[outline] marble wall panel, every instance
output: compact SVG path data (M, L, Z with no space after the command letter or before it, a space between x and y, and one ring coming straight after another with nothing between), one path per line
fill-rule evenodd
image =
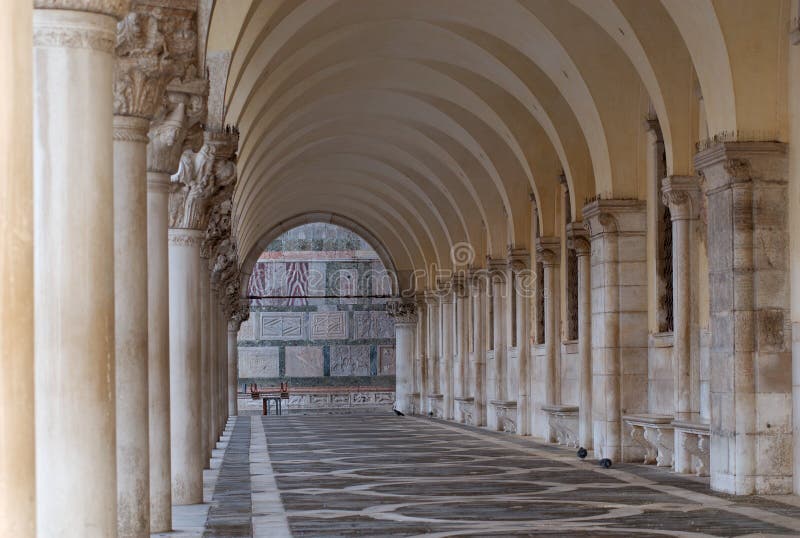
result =
M303 313L297 312L262 312L260 318L260 339L267 339L299 340L306 338L306 332L305 321Z
M278 377L279 373L279 347L260 347L256 348L242 347L238 348L239 376L242 378L265 378Z
M333 345L330 351L330 372L331 376L365 376L370 375L370 346L360 345Z
M288 346L286 349L286 356L285 360L286 375L290 377L312 377L323 376L324 372L324 364L323 351L321 347L307 346Z
M315 312L310 314L311 336L312 339L340 339L347 338L348 334L347 327L347 312L343 311L332 311L330 312Z
M379 346L378 348L379 368L378 375L395 375L396 359L395 350L394 346Z

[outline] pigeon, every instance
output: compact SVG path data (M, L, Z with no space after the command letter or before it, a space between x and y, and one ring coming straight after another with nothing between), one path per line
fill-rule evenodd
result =
M406 416L402 412L394 408L393 409L394 413L398 416Z

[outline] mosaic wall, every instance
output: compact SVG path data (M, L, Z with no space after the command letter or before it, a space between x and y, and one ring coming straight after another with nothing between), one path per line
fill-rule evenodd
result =
M239 334L239 383L257 383L261 386L276 386L282 381L289 381L290 386L366 386L395 387L394 321L385 311L386 298L363 298L362 295L390 295L391 286L383 266L374 250L361 238L348 230L329 224L307 224L289 231L271 243L253 268L248 295L259 298L251 300L251 318L242 325Z

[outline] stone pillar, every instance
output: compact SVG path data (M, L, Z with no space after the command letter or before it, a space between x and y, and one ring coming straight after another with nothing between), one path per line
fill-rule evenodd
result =
M800 233L796 232L800 229L800 144L794 143L789 146L789 180L787 189L789 242L789 277L791 297L792 357L793 426L793 494L800 494L800 284ZM800 140L800 65L800 28L795 27L790 36L792 45L789 49L789 61L788 74L789 84L788 98L789 115L789 140ZM795 4L791 10L791 20L796 20L800 15L800 6Z
M204 234L201 230L188 228L170 228L169 233L170 379L171 389L170 421L171 425L171 463L173 503L179 505L202 503L202 481L203 459L199 389L201 381L200 358L201 349L200 318L200 280L201 270L200 245Z
M453 381L454 375L454 297L452 290L440 295L441 315L441 350L439 375L440 383L440 391L443 396L443 418L447 420L452 420L454 416L454 385Z
M689 420L693 411L692 400L692 359L691 355L693 335L692 327L691 272L692 268L692 230L699 214L699 187L697 178L691 177L672 176L663 179L662 194L663 202L670 210L672 221L673 281L673 337L674 406L676 419ZM694 380L699 380L699 376L694 376Z
M561 239L556 237L537 238L537 257L542 260L544 271L544 287L543 294L545 306L545 366L544 370L545 384L545 403L550 405L560 403L560 381L559 377L560 363L560 337L559 274L559 268L561 256Z
M591 304L591 246L587 232L581 223L572 223L569 232L570 247L575 250L578 264L578 341L579 363L579 408L578 439L579 445L587 449L593 449L592 430L592 346L591 325L592 321Z
M148 351L147 232L147 191L146 150L149 119L134 116L114 115L114 265L116 305L115 310L117 493L118 503L118 537L149 536L149 462L148 375L147 371Z
M516 343L518 350L517 372L509 373L517 378L517 434L522 435L531 435L531 404L529 336L530 324L530 299L532 295L534 282L529 269L530 255L525 249L514 249L509 251L509 264L511 275L511 281L510 292L516 295L515 305L516 309L515 318Z
M218 368L219 386L219 401L221 417L221 425L220 436L224 431L229 417L228 406L228 324L224 310L220 309L218 319L219 323L217 328L218 334L218 343L219 347L217 364Z
M414 303L397 302L386 303L388 312L394 319L396 335L396 384L395 409L405 414L411 414L413 410L413 377L415 332L417 320L416 307Z
M114 305L113 142L113 53L116 40L116 21L125 6L123 1L38 0L34 2L33 35L34 221L35 387L40 397L35 404L37 536L84 537L115 537L117 532Z
M711 424L710 471L712 489L737 494L783 494L792 491L792 466L789 454L792 441L791 400L791 347L786 248L787 240L787 165L786 146L778 142L717 143L695 155L695 168L704 175L708 210L708 233L711 330Z
M474 383L471 393L474 399L476 426L485 426L487 418L486 371L486 359L487 299L486 295L487 285L486 274L482 271L475 271L471 274L470 284L472 288L471 296L473 301L472 307L474 312L473 327L473 339L474 347L473 352L474 362L473 366L474 376Z
M200 292L199 298L200 308L200 383L198 387L198 393L200 404L201 444L204 468L210 468L209 456L211 447L208 440L210 428L209 412L210 408L210 399L206 396L210 390L210 378L209 371L212 352L211 347L211 334L213 330L211 323L210 302L211 298L210 279L207 254L201 247Z
M422 414L427 407L427 400L429 383L428 379L429 375L427 357L427 311L424 299L424 294L418 292L415 297L415 301L417 314L417 326L415 334L416 339L415 344L415 352L416 366L415 375L416 385L415 389L417 393L415 412Z
M0 166L3 171L0 181L0 234L3 239L3 248L0 252L0 367L3 373L0 377L0 475L2 482L0 489L0 536L31 538L35 535L35 522L34 357L34 299L33 192L32 125L30 120L33 108L32 39L32 3L28 0L14 0L5 4L4 14L0 21L0 45L5 59L0 65L0 91L4 97L0 102Z
M439 390L439 326L440 322L439 313L439 298L435 291L426 291L424 296L427 307L427 348L428 370L429 375L428 394L429 398L440 394ZM426 405L429 413L434 411L430 398Z
M506 359L507 355L506 344L506 326L505 322L508 287L507 261L503 259L490 259L488 265L491 282L492 319L491 326L492 335L491 339L493 351L492 364L488 366L489 370L488 383L488 401L506 401L508 397L506 389L507 376ZM497 414L492 406L488 412L488 427L495 430L499 429Z
M455 337L456 344L454 353L455 361L454 385L453 390L455 395L462 398L468 395L468 377L470 368L468 362L469 358L468 333L469 300L468 291L462 277L453 280L453 286L456 304Z
M227 408L229 416L238 416L238 411L237 391L238 385L238 333L242 320L238 314L234 314L228 324L227 337Z
M208 330L209 332L209 359L207 367L207 374L209 379L208 390L205 397L208 398L209 428L207 432L207 445L208 449L207 458L211 458L218 438L219 426L219 415L217 394L218 380L218 370L217 366L219 346L217 342L218 333L217 329L218 325L217 315L218 291L215 286L211 286L208 302L209 318Z
M648 336L646 302L640 299L646 296L646 203L638 200L600 200L586 205L583 213L591 241L592 335L593 406L592 411L594 453L599 458L632 461L645 456L640 448L634 445L630 436L622 431L621 413L639 413L647 411L647 370Z

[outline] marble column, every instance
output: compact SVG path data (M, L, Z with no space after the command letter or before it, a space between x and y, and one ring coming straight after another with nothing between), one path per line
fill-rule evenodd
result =
M507 259L489 259L489 268L491 292L492 310L492 362L488 379L489 387L488 402L494 401L505 402L508 397L506 389L507 376L506 361L507 354L506 345L506 326L505 322L508 288ZM488 413L488 426L493 429L499 429L497 414L493 408Z
M792 491L792 461L788 454L792 442L791 395L791 343L788 265L786 246L789 235L787 228L787 186L788 164L786 145L772 142L737 142L712 145L695 156L695 167L704 177L708 224L707 238L709 263L711 350L711 405L710 480L712 489L735 494L783 494Z
M439 299L438 294L434 291L426 291L424 296L427 307L427 352L429 379L429 383L427 408L429 413L436 413L431 399L441 395L439 385L439 329L440 323L439 310Z
M200 402L201 444L204 468L210 468L210 448L209 440L210 422L209 418L210 400L206 397L210 389L210 378L209 371L212 352L211 347L211 334L213 329L211 324L210 303L211 296L209 271L207 270L208 264L208 259L201 247L200 292L199 298L200 308L200 335L201 339L200 366L200 383L198 387L198 395Z
M790 275L788 276L790 284L790 294L792 345L793 439L793 494L800 495L800 284L800 247L800 174L800 144L794 143L789 146L789 179L787 188L789 241L788 250ZM788 99L789 140L800 140L800 28L795 26L790 35L791 45L788 52L788 95L792 97ZM791 20L797 20L800 16L800 6L794 4L790 11Z
M33 21L33 61L34 83L33 132L34 229L35 379L36 393L47 396L37 399L35 408L36 460L36 525L38 536L104 538L117 536L114 300L113 143L113 70L117 20L127 2L91 0L36 0Z
M515 319L516 344L518 356L517 371L513 373L517 380L517 434L522 435L531 435L531 404L529 336L530 324L530 310L529 305L533 290L533 279L529 269L530 255L526 249L512 249L509 253L509 265L511 276L511 288L510 292L516 295L515 306L516 310Z
M0 367L3 373L0 377L0 475L2 482L0 489L0 536L31 538L35 535L35 502L34 377L34 306L33 193L32 126L30 120L33 108L32 39L32 3L28 0L14 0L4 4L4 15L0 19L0 47L4 55L4 62L0 63L0 91L4 97L0 103L0 167L4 172L0 179L0 235L3 239L3 248L0 252Z
M415 331L417 320L416 307L415 303L409 303L396 301L387 304L388 313L394 318L396 339L395 338L396 356L396 391L394 408L405 414L411 414L413 410L413 379Z
M417 328L415 334L416 339L415 344L416 373L415 374L416 385L415 389L417 393L415 412L422 414L427 407L427 400L429 383L428 379L429 375L427 357L427 311L423 293L416 293L415 300L417 315Z
M593 428L592 435L595 457L615 460L634 461L644 457L642 449L634 444L630 436L623 433L622 412L633 414L647 412L647 377L648 331L646 304L640 299L646 296L647 283L646 260L646 203L638 200L599 200L585 206L583 213L591 241L592 333L592 416Z
M465 283L463 274L453 278L453 287L455 303L455 331L453 391L456 398L463 398L470 396L468 375L470 371L469 356L468 328L469 314L469 300L468 289ZM455 419L463 423L464 418L461 412L454 408L453 413Z
M670 210L672 221L673 283L673 362L675 415L677 419L688 420L692 412L692 376L691 365L692 334L691 325L692 320L691 281L691 241L692 229L698 217L700 191L697 178L673 176L664 179L662 188L663 200Z
M571 223L569 231L570 246L576 251L578 270L578 342L579 364L579 395L578 441L580 446L589 449L593 449L592 434L592 348L591 325L592 321L591 304L591 245L587 232L581 223Z
M169 257L168 237L169 219L170 175L177 172L186 120L183 105L179 103L171 115L151 123L147 151L147 271L148 307L148 367L149 476L150 490L150 532L165 532L171 530L172 491L171 487L170 394L170 366Z
M454 305L455 301L453 292L451 290L440 295L441 315L441 350L439 376L440 380L440 392L443 396L443 419L452 420L454 415L454 313Z
M134 116L114 115L114 264L115 286L116 426L118 522L118 537L150 536L148 384L147 362L148 358L147 221L147 191L146 148L148 140L149 119Z
M217 316L218 292L216 287L212 284L208 300L209 320L208 330L209 332L209 359L207 367L207 374L209 379L208 390L205 396L209 402L208 410L209 418L209 428L207 432L207 448L208 446L207 458L211 458L218 438L219 430L219 415L217 394L218 386L218 370L217 366L219 346L217 342L218 333L217 329L218 323Z
M486 273L482 271L475 271L470 275L471 294L473 302L472 308L474 312L473 327L473 335L474 348L473 352L474 362L473 366L474 372L474 384L471 394L474 398L476 426L485 426L487 418L486 371L487 329L487 299L486 295L488 282L486 278Z
M200 301L200 286L201 270L200 245L205 232L197 229L183 228L170 228L169 235L170 376L171 392L170 420L171 432L171 463L173 503L179 505L202 503L202 481L203 459L200 407L198 391L201 381L200 358L201 350Z
M238 411L237 391L238 383L238 332L241 325L242 319L238 313L235 313L229 321L227 335L227 407L229 416L238 416Z
M228 408L228 324L223 308L218 309L217 341L219 348L217 362L219 387L218 388L219 407L221 420L219 436L225 429L229 415Z
M559 270L561 255L561 240L557 236L537 239L537 256L543 262L544 278L544 288L543 292L545 317L545 361L544 365L545 391L545 403L551 405L561 403L559 371L560 367L560 341Z

